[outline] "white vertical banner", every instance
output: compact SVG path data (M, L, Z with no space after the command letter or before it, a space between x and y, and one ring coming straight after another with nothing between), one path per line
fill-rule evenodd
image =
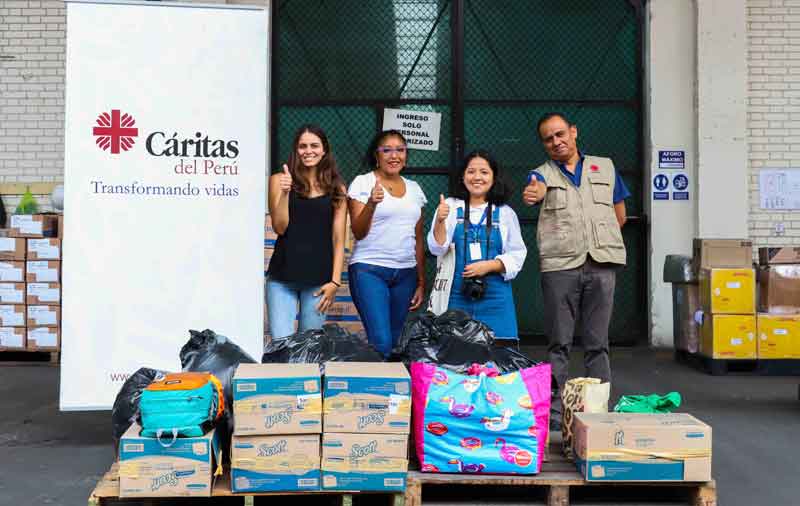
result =
M144 2L72 2L67 3L65 166L65 202L62 289L62 340L60 408L64 410L109 409L126 377L142 366L173 371L180 370L179 351L189 338L188 329L211 329L228 337L258 360L263 347L263 246L265 209L268 103L268 13L261 8Z

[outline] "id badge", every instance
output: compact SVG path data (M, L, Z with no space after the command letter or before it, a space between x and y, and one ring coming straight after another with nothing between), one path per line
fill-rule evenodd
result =
M469 244L469 252L470 260L474 261L482 259L482 255L481 246L479 242L473 242Z

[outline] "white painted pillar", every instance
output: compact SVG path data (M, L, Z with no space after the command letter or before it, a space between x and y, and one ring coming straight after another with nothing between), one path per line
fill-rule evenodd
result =
M650 219L650 244L649 267L651 342L654 346L673 347L672 301L671 284L663 282L663 265L666 254L691 254L692 240L697 234L696 222L697 206L697 172L695 163L697 152L695 97L696 71L696 41L695 2L691 0L651 0L647 5L645 32L645 107L646 111L645 154L646 210ZM659 170L659 150L685 152L685 171L690 180L689 201L653 200L651 191L653 177Z
M697 128L698 205L697 220L698 236L706 238L747 238L749 201L748 182L748 155L746 137L747 115L747 0L697 0Z

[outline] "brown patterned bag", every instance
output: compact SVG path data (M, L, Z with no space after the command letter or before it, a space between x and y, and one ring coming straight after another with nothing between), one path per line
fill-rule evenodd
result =
M564 454L569 460L573 460L573 429L572 424L575 412L603 413L608 411L608 402L610 394L610 383L601 383L601 379L584 377L569 379L562 390L562 446Z

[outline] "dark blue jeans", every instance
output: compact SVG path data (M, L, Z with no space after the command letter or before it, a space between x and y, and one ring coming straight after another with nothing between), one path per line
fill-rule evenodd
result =
M397 341L402 331L416 287L416 268L395 269L364 263L350 264L348 271L351 295L364 325L369 342L386 358L390 356L392 348Z

